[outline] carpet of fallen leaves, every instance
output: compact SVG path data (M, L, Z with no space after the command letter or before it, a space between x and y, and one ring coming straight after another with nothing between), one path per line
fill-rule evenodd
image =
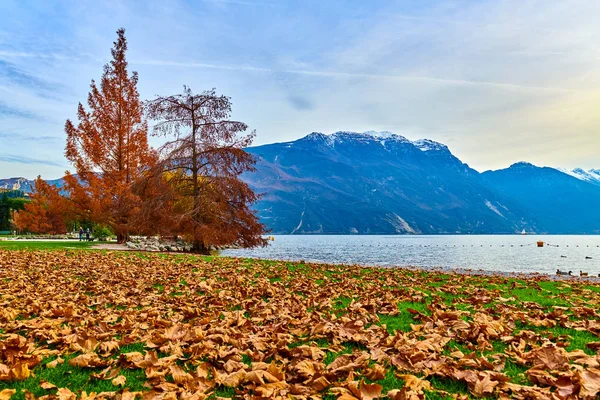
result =
M401 399L485 397L527 399L593 399L600 394L600 337L599 285L576 279L555 282L543 277L517 279L501 276L482 276L403 269L389 269L185 256L138 255L130 253L85 251L0 251L0 389L0 400L12 395L33 398L43 393L49 398L171 398L194 399L228 397L243 398L280 398ZM62 367L89 371L89 381L108 381L115 390L95 393L70 388L68 378L62 385L38 378L35 389L14 389L50 369ZM129 388L126 371L139 371L144 389L135 391ZM582 348L574 348L572 341L579 333L598 340L586 340ZM522 295L537 294L545 301L527 301ZM136 344L140 351L122 351Z

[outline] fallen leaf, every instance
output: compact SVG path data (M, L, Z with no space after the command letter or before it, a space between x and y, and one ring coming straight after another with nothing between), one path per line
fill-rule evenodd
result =
M31 374L31 372L28 367L27 364L21 363L20 363L11 368L10 373L11 376L13 380L24 380L28 378Z
M115 386L124 386L126 382L126 378L124 375L120 375L110 381L114 387Z
M52 361L47 363L46 366L48 368L56 368L58 364L63 364L65 360L60 357L58 357L58 358Z
M16 392L16 390L14 389L2 389L4 390L0 391L0 400L9 400L13 394L14 395Z
M46 390L54 389L58 387L57 386L49 382L44 380L40 380L40 387Z
M74 400L76 399L76 395L67 388L59 388L56 394L57 398L60 400Z
M103 367L109 364L109 361L101 359L96 353L87 353L80 355L69 360L69 365L78 367L83 368L90 368Z

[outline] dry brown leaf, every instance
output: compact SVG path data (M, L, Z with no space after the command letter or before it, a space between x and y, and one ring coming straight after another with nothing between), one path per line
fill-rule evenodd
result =
M206 362L202 362L197 366L196 371L196 376L199 378L207 379L211 368L210 364Z
M183 384L194 380L193 376L190 374L186 372L180 367L176 365L171 365L169 368L174 381L178 384Z
M554 370L555 369L559 369L568 368L569 362L565 350L553 345L549 345L531 351L527 356L534 364L534 368Z
M126 378L124 375L120 375L110 381L114 387L115 386L124 386L126 382Z
M135 400L138 396L142 395L142 392L131 392L127 390L124 390L121 394L121 400ZM188 397L187 399L190 400L192 399ZM182 399L185 397L181 396Z
M324 390L330 386L330 382L324 377L322 376L317 379L311 382L310 385L315 391L320 392Z
M16 392L16 390L15 389L4 389L0 391L0 400L9 400L13 394L14 395Z
M365 375L368 378L373 381L376 381L381 380L385 378L387 372L384 366L383 366L379 364L375 364L370 368L368 369Z
M90 368L103 367L109 364L109 361L101 359L96 353L86 353L73 358L69 360L69 365L78 367L83 368Z
M56 394L57 398L60 400L74 400L76 399L76 395L67 388L59 388Z
M288 388L288 384L285 382L278 381L280 382L274 382L259 386L255 388L255 393L265 398L272 398L280 394L280 392Z
M217 382L218 383L228 387L234 387L234 388L240 385L245 379L247 374L245 370L239 370L241 371L237 371L230 374L222 374L223 378L219 381L218 379Z
M494 388L499 384L499 382L491 380L489 375L486 374L482 379L478 379L474 384L472 388L472 392L475 396L480 397L486 397L490 395L494 392Z
M577 373L581 387L579 394L581 398L593 398L600 394L600 370L596 369L592 369L585 371L581 371Z
M18 363L20 364L15 365L10 371L11 378L14 380L23 380L27 379L31 375L31 371L29 370L28 365L23 363Z
M380 385L375 383L371 384L367 384L361 381L360 387L361 399L366 400L379 399L382 395L382 391L383 387Z
M40 380L40 387L46 390L48 390L52 389L57 388L57 386L49 382L44 380Z
M418 394L422 394L423 390L427 390L431 389L430 382L424 379L417 377L413 375L398 375L405 383L404 388L410 391L414 392Z
M254 383L258 385L263 385L269 383L279 382L279 379L267 371L259 370L254 370L256 371L251 371L246 374L244 381L246 382L250 382Z
M314 376L314 375L316 371L314 362L310 360L303 360L298 363L295 367L298 372L300 376L307 378Z
M56 368L58 364L63 364L65 360L60 357L58 357L58 358L52 361L47 363L46 366L48 368Z

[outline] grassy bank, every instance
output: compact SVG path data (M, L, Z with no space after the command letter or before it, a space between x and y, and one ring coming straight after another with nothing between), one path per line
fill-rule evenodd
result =
M74 240L70 241L54 240L43 241L31 240L0 240L0 250L54 250L63 249L67 250L72 249L87 249L103 242L89 242Z
M280 395L306 399L313 394L325 398L424 398L513 397L532 398L562 393L593 398L600 378L598 367L600 343L599 285L579 280L551 281L540 278L523 279L432 272L404 269L384 269L207 257L70 250L57 251L0 251L0 391L25 399L23 389L35 395L58 394L65 396L105 392L107 396L130 396L150 392L195 398L249 396L271 398Z

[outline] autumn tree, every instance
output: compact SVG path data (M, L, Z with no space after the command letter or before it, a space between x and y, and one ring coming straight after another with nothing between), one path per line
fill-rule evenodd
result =
M191 241L196 252L207 252L211 246L221 246L234 244L245 247L265 245L266 241L262 236L264 228L250 206L258 197L240 177L241 173L254 170L255 159L243 149L252 143L254 132L245 133L248 127L245 123L230 120L231 104L229 97L216 94L215 89L195 95L189 88L185 87L183 93L165 97L159 97L147 103L147 116L156 122L153 128L153 134L166 137L167 141L160 149L160 167L174 194L171 204L171 223L175 232L183 235Z
M32 193L30 195L30 201L24 205L23 210L15 212L15 224L19 230L27 231L36 233L59 234L63 234L67 232L67 223L69 219L69 214L67 200L61 194L58 188L49 184L39 176L34 182Z
M73 164L77 172L77 176L67 174L66 180L71 199L81 212L89 216L94 222L110 226L117 236L118 242L124 242L135 227L136 215L139 210L140 199L132 188L154 161L153 151L149 148L147 138L147 125L143 119L143 105L140 101L137 88L138 76L136 72L129 73L126 58L127 43L124 29L119 29L117 33L118 37L112 50L112 61L104 66L104 71L99 87L93 79L87 101L88 110L79 102L77 117L79 121L77 126L67 119L65 126L67 140L65 156Z

